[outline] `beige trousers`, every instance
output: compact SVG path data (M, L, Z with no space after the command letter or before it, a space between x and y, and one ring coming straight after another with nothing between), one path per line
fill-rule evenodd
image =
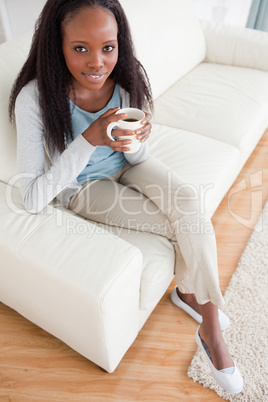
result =
M215 236L211 221L202 211L203 205L197 190L191 185L183 182L180 176L175 173L153 157L149 157L146 161L134 166L128 164L119 172L110 178L86 182L78 194L74 195L70 201L69 208L85 218L102 223L134 230L156 233L166 237L173 243L175 251L175 278L180 291L184 293L194 293L199 304L205 304L208 300L222 308L224 301L219 287L217 255Z

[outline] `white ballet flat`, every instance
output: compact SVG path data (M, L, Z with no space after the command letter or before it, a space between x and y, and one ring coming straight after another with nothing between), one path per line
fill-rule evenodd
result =
M193 318L200 324L202 323L202 316L187 304L181 300L177 292L177 286L175 286L172 292L170 297L172 302L188 314ZM228 316L223 312L219 309L218 310L219 321L220 325L222 331L223 330L227 329L230 325L230 320Z
M243 388L243 379L241 374L235 363L233 368L225 369L233 372L229 373L225 373L216 369L213 364L211 356L208 348L206 344L199 334L199 330L200 326L199 326L196 332L195 337L196 342L198 346L204 353L208 361L213 377L217 383L219 385L226 391L233 394L237 394L241 392Z

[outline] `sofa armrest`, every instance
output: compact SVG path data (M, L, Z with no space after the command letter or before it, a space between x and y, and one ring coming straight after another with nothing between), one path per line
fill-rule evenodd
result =
M222 64L241 67L245 67L267 71L268 71L268 33L260 31L244 28L223 25L208 21L201 21L202 29L203 29L206 41L206 55L205 62Z
M77 351L109 372L113 371L137 336L139 329L139 299L142 265L142 255L139 249L94 224L79 217L57 209L51 206L41 214L31 215L22 208L18 190L0 183L0 301L14 309L31 321L63 341Z

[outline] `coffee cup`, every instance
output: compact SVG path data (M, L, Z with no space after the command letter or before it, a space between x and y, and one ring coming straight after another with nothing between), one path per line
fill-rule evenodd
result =
M121 129L134 131L144 126L141 123L144 118L145 118L145 114L142 110L134 108L125 108L117 111L115 114L126 114L127 116L120 120L116 122L112 122L108 125L107 130L107 134L109 138L115 141L112 135L112 129L116 127ZM126 145L131 149L128 151L125 153L132 153L137 152L141 145L141 142L137 139L135 135L130 135L128 136L118 136L118 139L121 140L131 139L133 143Z

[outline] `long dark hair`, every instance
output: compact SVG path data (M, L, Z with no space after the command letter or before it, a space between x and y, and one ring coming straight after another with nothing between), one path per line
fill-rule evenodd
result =
M40 106L44 125L44 137L50 152L63 152L66 147L66 136L73 139L70 105L68 98L72 80L71 75L66 65L62 49L62 23L73 19L83 7L98 7L106 9L114 15L118 26L118 44L119 52L118 61L111 75L117 83L130 94L130 106L141 108L145 106L152 109L153 105L151 90L147 74L140 62L136 59L129 26L126 16L118 0L48 0L44 7L36 24L35 30L29 55L15 82L10 96L9 113L11 121L13 121L16 98L23 87L33 79L37 79Z

